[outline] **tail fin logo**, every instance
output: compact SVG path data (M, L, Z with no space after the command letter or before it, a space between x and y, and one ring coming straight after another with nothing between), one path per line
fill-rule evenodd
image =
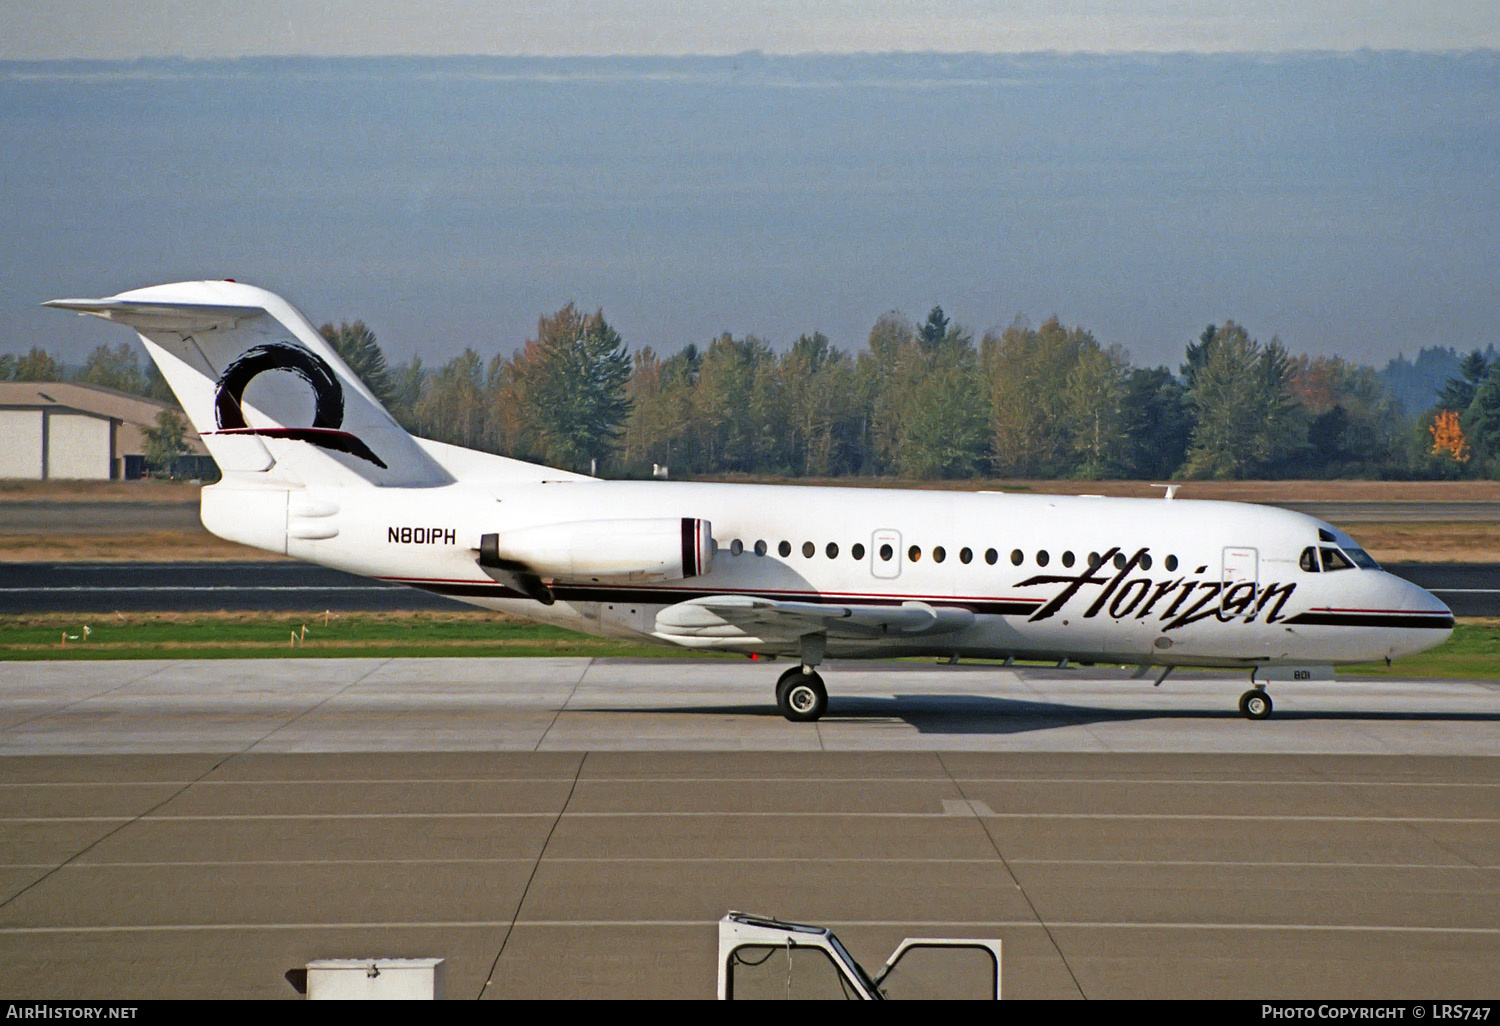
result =
M242 354L229 365L217 383L215 402L215 414L218 427L222 430L239 430L248 428L241 405L244 392L250 381L263 372L274 370L288 370L301 377L313 390L315 401L313 428L336 429L341 426L343 417L343 393L335 375L324 360L303 347L287 343L269 343L255 346Z
M387 465L359 438L341 429L344 413L343 390L336 375L326 361L303 346L279 342L254 346L231 362L217 382L215 397L216 434L265 436L300 440L327 449L343 452L368 461L386 470ZM254 378L267 371L288 371L303 379L312 389L315 402L313 424L307 428L285 427L252 428L247 423L241 406L245 389Z

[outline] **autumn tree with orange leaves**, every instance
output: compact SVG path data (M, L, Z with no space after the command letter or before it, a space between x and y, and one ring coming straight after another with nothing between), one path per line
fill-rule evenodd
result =
M1471 453L1460 423L1459 414L1450 410L1440 410L1429 429L1433 438L1432 453L1436 455L1445 454L1456 462L1466 462L1470 459Z

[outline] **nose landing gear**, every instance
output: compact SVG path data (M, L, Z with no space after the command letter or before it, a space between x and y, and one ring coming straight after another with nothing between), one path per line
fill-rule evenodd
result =
M814 722L823 715L827 707L827 692L821 677L815 670L805 666L797 666L782 674L776 686L777 708L787 720L794 722Z
M1254 720L1263 720L1269 717L1273 710L1273 703L1270 696L1265 690L1263 685L1258 685L1241 695L1239 702L1239 711L1247 718Z

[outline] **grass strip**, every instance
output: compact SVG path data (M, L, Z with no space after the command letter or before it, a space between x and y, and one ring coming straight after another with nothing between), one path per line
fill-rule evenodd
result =
M59 613L0 617L0 660L156 659L167 658L247 658L531 656L692 658L740 656L591 636L498 614L477 612L287 613L153 613L84 615ZM1339 668L1340 677L1500 679L1500 619L1461 619L1449 641L1433 650L1386 665L1378 663Z
M666 656L695 654L675 648L585 635L557 627L534 624L491 613L321 613L79 614L40 614L0 618L0 660L24 660L208 658L258 658L500 656Z

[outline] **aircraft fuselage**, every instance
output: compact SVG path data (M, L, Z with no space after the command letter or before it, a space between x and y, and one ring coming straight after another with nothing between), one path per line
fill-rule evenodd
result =
M288 494L287 554L358 574L405 583L472 604L591 633L738 651L796 655L795 643L752 635L687 639L662 633L656 616L668 606L706 596L748 595L804 603L919 604L974 613L963 630L914 637L828 638L828 657L923 654L1210 666L1327 665L1394 658L1437 645L1452 632L1450 611L1426 591L1376 568L1306 566L1307 550L1358 551L1351 538L1312 518L1276 508L1223 502L878 489L588 480L415 488L293 490ZM576 522L625 523L683 515L710 523L713 553L706 572L673 580L579 575L547 581L555 601L546 605L482 571L475 559L483 536ZM209 528L232 539L242 534L244 491L220 485L205 491L204 516Z

